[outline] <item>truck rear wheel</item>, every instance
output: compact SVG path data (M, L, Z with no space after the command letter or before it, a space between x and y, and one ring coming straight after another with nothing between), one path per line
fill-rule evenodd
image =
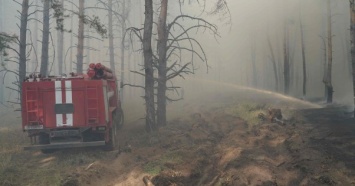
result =
M50 138L48 134L42 133L38 136L38 141L40 145L50 144ZM53 153L54 151L54 149L41 149L41 152L44 154Z
M105 148L103 149L107 151L111 151L115 150L116 146L116 136L115 129L113 128L111 129L109 129L109 137L110 139L108 143L107 141Z

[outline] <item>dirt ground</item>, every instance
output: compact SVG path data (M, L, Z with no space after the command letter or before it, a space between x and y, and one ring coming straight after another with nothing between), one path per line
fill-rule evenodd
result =
M105 152L99 149L71 149L58 151L51 154L44 154L33 151L24 151L20 148L25 145L26 135L16 132L11 136L1 138L0 163L0 185L57 185L74 186L78 185L143 186L143 177L147 178L156 186L214 185L219 186L252 185L270 186L283 185L355 185L355 124L353 120L347 119L336 109L325 109L313 104L265 92L258 92L233 87L225 88L225 90L199 87L205 92L204 96L190 94L181 102L168 105L169 121L167 126L160 128L158 132L147 134L144 130L144 123L142 119L143 108L126 104L125 114L127 118L127 122L120 132L120 150ZM274 123L267 120L262 120L257 116L261 113L267 114L268 108L281 108L285 123ZM18 127L10 127L0 124L1 134L17 131ZM6 140L12 141L15 137L22 139L11 143L19 144L14 149Z

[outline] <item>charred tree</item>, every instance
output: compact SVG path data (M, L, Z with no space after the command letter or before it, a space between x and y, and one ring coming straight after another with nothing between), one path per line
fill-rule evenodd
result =
M272 65L274 73L275 87L275 91L279 91L279 86L278 88L279 84L278 73L276 62L276 60L273 48L271 43L270 38L271 37L267 36L267 40L270 51Z
M284 61L284 94L288 95L290 92L290 68L289 51L289 39L288 26L285 20L284 27L284 39L283 43Z
M327 21L328 23L327 28L328 32L327 45L328 50L327 51L327 63L326 76L324 80L323 80L326 87L326 91L327 97L326 99L327 103L332 103L333 99L333 95L332 76L332 57L333 59L332 52L332 47L333 49L332 42L332 25L331 20L332 22L331 15L331 5L330 0L327 0Z
M63 60L64 38L64 31L62 25L60 25L56 26L61 28L57 28L57 48L58 54L57 58L58 70L59 75L62 75L63 73ZM65 0L61 0L59 3L60 9L63 9L64 1ZM57 20L63 20L63 14L61 14L60 17L57 18Z
M158 37L157 42L157 55L154 54L152 50L152 29L153 19L152 0L146 0L145 11L145 19L144 28L140 29L132 27L128 28L131 34L135 35L140 39L143 44L145 74L135 71L132 72L145 76L145 87L134 85L132 86L144 88L145 92L147 120L147 127L148 131L154 130L160 126L166 125L166 105L167 101L177 101L182 98L174 99L167 97L166 92L169 91L176 91L179 87L171 85L167 86L167 82L168 82L176 77L183 77L183 74L189 74L194 72L194 57L206 63L207 68L208 70L207 58L201 44L194 38L190 37L190 32L201 29L209 31L214 34L215 37L218 36L217 27L213 25L201 18L180 14L182 15L177 16L167 25L168 4L168 0L162 0L158 9L160 9L157 26ZM157 90L157 115L158 125L154 125L155 128L152 128L149 122L155 121L155 115L150 115L155 113L154 106L154 83L156 80L158 85ZM185 52L191 54L191 59L183 65L183 53ZM194 22L194 24L188 24L191 26L184 26L181 22L186 20L190 20ZM153 75L153 68L157 68L158 72L158 76L156 79ZM140 30L143 30L143 39L141 36Z
M116 74L115 62L114 55L114 47L113 42L114 44L113 29L113 19L112 4L112 0L108 0L108 8L109 6L108 13L108 28L109 46L109 51L110 63L110 67L114 74Z
M85 62L84 64L83 62L83 67L85 63L87 65L85 66L87 66L90 64L91 60L91 49L92 51L90 43L91 39L89 38L90 36L89 37L90 32L87 30L85 31L84 32L84 37L88 39L85 39L84 44L85 42L84 46L86 46L86 50L83 52L85 52L84 54L85 58Z
M84 11L84 0L79 0L79 12L78 16L79 20L78 35L77 53L76 70L77 73L82 74L83 72L83 56L84 38L84 22L85 18Z
M256 60L256 49L255 34L252 38L251 49L251 54L252 70L252 76L253 74L252 82L252 86L256 88L257 86L257 77Z
M124 0L122 0L122 10L121 33L121 41L120 45L121 53L121 86L122 88L125 81L125 45L125 37L126 27L126 23L128 16L128 12L126 9L126 1ZM122 102L124 98L124 92L125 91L121 90L121 98Z
M145 0L145 19L144 23L143 44L144 63L145 75L145 91L146 113L146 130L149 132L157 129L156 124L155 113L154 90L154 76L153 61L152 40L153 18L153 1L151 0Z
M102 0L98 0L102 6L90 7L84 9L99 9L108 11L108 29L109 49L109 53L110 63L111 69L114 69L115 74L120 74L120 85L121 89L120 94L120 99L123 103L123 97L124 93L123 88L125 73L125 44L126 26L130 10L130 0L127 4L125 0L116 1L110 0L106 1ZM120 50L121 68L117 73L116 69L115 56L114 51L115 53L114 41L115 43L114 30L114 26L118 26L120 35L121 36L119 42L118 46L120 46ZM102 25L98 25L98 28L103 26ZM116 20L118 24L114 24ZM97 29L100 34L101 31ZM99 23L94 23L97 24Z
M203 19L186 15L181 15L176 17L172 22L167 25L167 26L161 23L166 22L166 18L159 20L158 27L160 34L158 32L158 72L158 94L158 99L166 99L164 100L158 101L159 107L158 111L165 115L165 116L161 116L160 125L165 125L166 123L166 101L177 101L181 99L174 99L167 97L166 92L167 90L172 91L176 91L176 87L172 86L167 86L166 83L177 77L185 77L182 75L194 73L194 64L195 58L206 63L207 71L208 71L207 57L201 44L194 38L190 36L190 32L195 29L198 31L200 27L211 32L215 37L218 36L217 27ZM183 63L183 51L191 53L190 62ZM184 26L178 21L184 21L186 18L196 23L189 26ZM172 32L174 27L180 28L181 32L177 33ZM165 16L165 8L160 7L162 12L160 16ZM165 4L165 1L161 2ZM172 63L173 59L175 62Z
M38 63L39 63L37 58L38 44L38 32L33 32L34 36L33 41L35 42L33 43L34 51L33 49L34 55L31 60L31 64L29 68L28 68L31 73L32 73L36 72L38 67ZM36 0L35 3L36 6L35 19L38 20L38 0ZM34 30L38 31L38 21L35 21L34 24Z
M304 36L302 20L301 15L300 18L300 25L301 41L302 57L302 64L303 82L302 87L303 98L307 97L306 96L307 80L307 71L306 62L305 49Z
M183 14L176 17L167 25L168 0L162 0L160 4L160 10L157 27L158 37L157 43L158 55L157 60L158 76L157 80L158 84L157 95L157 118L158 126L162 126L166 125L166 107L167 101L177 101L181 99L174 99L167 97L166 92L168 90L176 90L176 87L172 86L167 86L167 82L179 76L183 78L183 74L189 74L194 72L194 56L199 58L203 63L205 61L208 71L207 58L201 44L194 38L190 37L190 31L195 29L198 31L200 27L214 34L214 36L218 36L217 31L217 27L208 22L204 19ZM186 51L191 53L191 57L190 62L183 64L182 61L183 56L182 51ZM189 26L184 26L180 21L187 19L196 23ZM220 9L227 9L225 1L219 0ZM180 32L174 33L172 28L180 30ZM167 64L172 60L173 56L175 56L175 62ZM190 47L184 47L183 41ZM196 45L199 50L195 49Z
M114 43L115 39L114 38L114 19L115 17L118 23L119 23L118 26L120 30L119 31L121 37L120 38L118 46L120 46L120 56L121 68L119 72L120 76L121 89L120 94L121 101L123 101L123 87L125 75L125 39L127 23L130 10L130 2L129 0L126 4L126 0L122 0L118 1L109 0L106 2L102 0L99 0L100 4L104 6L102 7L94 7L97 9L107 10L108 12L108 28L109 36L108 34L109 44L109 49L110 65L112 70L113 68L115 72L116 70L115 58L114 49L115 51ZM94 8L92 7L87 7L90 8Z
M351 41L351 56L352 70L353 81L354 99L355 102L355 0L350 0L350 12L351 18L350 23Z
M327 43L324 37L321 37L324 50L322 56L323 54L322 60L323 58L323 83L326 82L327 76ZM324 91L325 89L324 94L325 98L327 98L327 88L325 84L324 89L325 87Z
M168 0L162 0L161 3L160 11L157 29L158 33L158 45L157 43L158 50L158 54L159 58L158 63L158 81L157 104L157 122L159 126L162 126L166 125L166 92L167 86L166 88L167 76L167 62L166 57L167 49L168 33L166 21L167 18Z
M28 14L29 4L29 0L23 0L22 5L21 18L20 33L19 52L19 91L21 95L22 86L22 82L25 78L26 74L26 50L27 32ZM21 97L20 95L20 99L22 99Z
M74 50L70 49L70 56L69 67L69 71L67 72L73 72L73 51ZM71 34L70 37L70 47L74 46L73 45L73 34ZM73 16L71 16L71 25L70 29L73 30ZM71 9L72 13L74 9L73 6L74 4L72 4Z
M4 24L2 23L4 23L3 18L4 20L4 5L3 1L0 1L0 34L3 30L2 29L4 28ZM3 83L0 83L0 103L4 103L4 91L5 93L4 85ZM1 47L0 50L0 62L2 65L3 61L4 58ZM2 72L3 68L1 65L0 70L0 77L4 77L3 76L4 72L3 71ZM1 78L0 79L1 81Z
M48 76L48 56L49 38L49 20L50 0L44 0L43 15L43 25L42 44L41 62L41 66L40 71L41 76L45 77Z

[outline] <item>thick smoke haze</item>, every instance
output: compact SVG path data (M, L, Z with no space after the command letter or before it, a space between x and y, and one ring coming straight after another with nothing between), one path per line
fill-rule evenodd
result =
M308 77L307 88L307 99L320 98L324 96L323 72L324 58L324 53L326 49L323 43L323 39L327 40L327 12L326 1L318 0L290 0L286 1L278 0L263 1L251 0L246 1L228 1L232 16L232 28L219 24L221 36L217 43L207 37L203 40L206 51L208 51L211 67L209 75L203 75L221 81L234 83L249 86L252 84L253 75L252 70L252 48L254 48L257 76L257 83L255 87L265 89L274 90L275 85L270 51L267 41L268 36L273 48L278 67L279 85L280 90L283 90L283 47L284 25L287 24L287 28L289 35L289 40L291 67L291 95L302 98L302 61L300 20L302 20L305 41L307 73ZM349 6L349 2L345 0L331 1L333 42L333 81L335 102L352 105L353 100L350 55L350 32L349 27L350 23Z
M220 15L212 15L210 11L214 3L207 1L206 6L193 2L186 1L181 7L176 1L170 1L169 8L168 22L173 20L175 16L182 13L193 16L199 16L218 26L219 36L215 37L211 32L200 29L193 35L201 44L207 56L209 68L196 58L194 63L196 71L190 78L205 79L275 91L275 84L270 49L268 42L269 38L274 53L277 66L279 92L283 92L283 46L284 32L286 28L288 35L288 46L290 51L291 71L291 78L290 95L302 99L302 62L300 21L302 21L305 44L308 81L306 99L320 99L324 98L323 74L324 70L324 52L328 49L324 46L323 39L327 41L327 0L227 0L230 14ZM350 27L349 0L331 1L333 42L333 74L334 102L353 107L353 94L350 58ZM142 69L142 54L136 38L133 44L127 39L125 57L125 69L121 69L119 42L115 43L115 53L117 73L125 72L125 82L133 84L142 84L143 77L129 72ZM92 30L86 28L86 34L96 38L85 41L85 46L92 49L85 49L84 56L84 71L90 62L100 62L109 66L108 39L101 37ZM77 16L67 12L68 16L64 22L64 27L73 32L64 34L64 46L65 72L68 73L75 70L73 63L76 59L77 27ZM1 20L0 31L18 35L19 13L21 6L12 1L0 0ZM130 5L129 21L127 27L142 27L144 19L144 0L131 0ZM55 53L56 40L55 20L51 18L51 31L53 42L50 41L50 60L51 75L58 75ZM28 25L28 37L37 36L37 56L40 56L40 46L42 24L38 23L38 27L35 31L35 21L31 20ZM107 12L102 10L87 9L87 15L98 15L103 24L107 24ZM39 71L39 66L40 60L36 61L34 53L28 63L28 71ZM135 100L144 93L132 88L126 87L125 93ZM15 79L14 75L6 75L4 87L8 86L13 87L12 83ZM120 25L118 23L114 26L115 38L121 37ZM95 7L98 3L94 1L86 1L86 7ZM65 2L65 9L77 11L72 4ZM15 99L8 89L5 95L6 99ZM6 63L6 66L11 69L17 69L17 64ZM42 6L42 1L32 0L31 3ZM190 54L186 53L183 58L188 63ZM182 23L189 25L194 23L187 19ZM178 85L184 87L184 81L176 81ZM42 20L42 12L37 12L38 19ZM256 73L253 73L253 60L256 66ZM31 7L30 12L34 11L35 7Z

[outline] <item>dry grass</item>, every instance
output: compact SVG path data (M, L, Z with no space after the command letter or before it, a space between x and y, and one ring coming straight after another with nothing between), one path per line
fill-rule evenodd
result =
M252 102L242 102L244 103L230 105L230 106L225 109L225 112L234 116L239 117L246 121L250 127L259 123L261 121L260 120L257 115L261 113L266 114L267 106L264 104L260 104Z
M30 145L30 140L21 128L21 120L19 117L19 113L15 113L11 111L7 111L1 110L0 113L1 117L0 128L0 185L31 185L35 186L54 185L60 185L62 180L75 169L85 167L95 161L102 159L106 159L111 153L104 152L100 149L71 149L58 151L51 154L43 154L38 151L23 151L24 146Z
M178 151L172 151L164 154L157 159L149 162L145 164L143 168L144 172L154 176L158 174L165 169L168 169L167 165L170 164L174 164L182 162L183 158L182 154Z

